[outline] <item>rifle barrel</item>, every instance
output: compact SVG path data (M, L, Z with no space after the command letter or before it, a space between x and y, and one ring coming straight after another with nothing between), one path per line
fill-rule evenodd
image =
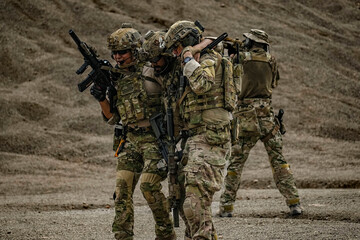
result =
M76 34L71 28L69 31L69 34L73 39L78 46L79 46L81 42L77 35Z
M202 55L206 53L206 51L213 48L226 38L229 35L226 32L224 33L217 38L203 49L201 50L200 55Z

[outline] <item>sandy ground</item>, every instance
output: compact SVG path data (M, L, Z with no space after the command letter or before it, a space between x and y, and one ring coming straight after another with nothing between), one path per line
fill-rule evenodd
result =
M220 218L215 215L218 208L219 195L217 193L213 205L214 223L219 235L219 239L339 239L360 239L360 205L359 201L360 195L360 190L348 189L301 189L302 203L305 211L302 216L293 218L288 215L288 210L283 201L282 197L277 190L272 189L266 190L241 190L237 193L243 199L236 201L234 218ZM13 206L0 212L0 223L1 227L0 234L1 239L70 239L74 240L89 239L114 239L110 228L114 211L113 207L101 206L95 207L91 205L88 209L58 210L51 209L45 210L39 206L50 204L57 206L63 206L63 198L74 204L82 198L75 194L65 194L61 197L57 195L41 195L21 197L1 198L2 206ZM154 223L150 210L143 201L136 203L135 212L135 239L142 240L154 239ZM184 229L183 221L176 230L178 239L183 239ZM34 204L40 207L36 210L18 206L22 204ZM107 200L107 194L99 195L99 199ZM92 203L96 206L96 200L86 199Z
M98 104L87 91L78 93L77 84L85 78L88 72L79 77L74 73L84 61L67 31L72 28L81 39L97 49L101 59L112 60L106 47L107 36L120 27L122 22L131 22L143 35L149 30L164 30L179 20L199 20L206 29L204 36L218 36L225 31L234 39L253 28L263 29L270 35L271 51L278 59L281 79L273 94L273 103L276 110L283 107L287 132L284 138L284 155L290 164L300 191L302 204L305 209L304 215L298 218L290 218L282 196L276 190L265 151L261 144L257 144L245 166L234 217L230 219L213 217L221 239L360 239L359 227L360 151L360 0L198 0L128 0L38 0L34 1L6 0L0 2L0 233L0 239L112 239L111 224L114 213L111 197L114 189L116 160L111 149L113 128L103 123ZM135 229L136 239L154 239L153 222L150 211L137 187L134 197L136 216ZM217 210L219 194L214 199L213 212ZM176 230L180 240L183 235L183 226Z

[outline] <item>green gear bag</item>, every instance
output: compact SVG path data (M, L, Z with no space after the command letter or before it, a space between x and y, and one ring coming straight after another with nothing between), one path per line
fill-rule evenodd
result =
M236 139L239 137L252 136L260 136L261 131L260 127L255 108L254 106L248 106L247 108L243 108L241 111L237 112L234 114L236 119L236 127L236 136L232 136Z

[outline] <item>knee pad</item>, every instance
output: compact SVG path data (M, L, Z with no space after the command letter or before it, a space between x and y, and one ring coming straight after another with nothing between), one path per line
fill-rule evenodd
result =
M193 186L187 186L186 189L186 197L183 206L184 214L189 222L196 222L200 221L199 217L201 216L197 213L200 213L202 209L201 206L201 202L200 197L201 199L201 194L198 188Z
M116 186L115 191L113 195L114 200L123 199L125 199L129 197L128 195L131 195L131 190L133 185L134 175L135 175L133 172L125 170L121 170L117 172L116 181Z
M141 177L141 184L146 183L150 183L148 184L155 185L160 184L161 180L162 180L160 175L156 174L148 173L143 173Z
M155 203L157 199L156 198L157 193L155 192L159 192L161 190L161 186L160 181L161 183L161 178L159 175L155 174L148 173L144 173L142 176L140 187L140 189L144 197L147 201L150 204Z

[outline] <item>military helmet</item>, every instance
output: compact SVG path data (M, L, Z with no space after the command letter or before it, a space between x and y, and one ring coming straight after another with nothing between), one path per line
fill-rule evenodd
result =
M136 29L132 28L132 25L128 23L123 23L121 28L111 34L108 38L108 49L112 51L131 50L133 50L140 47L141 45L141 35Z
M164 36L165 38L165 32L163 31L157 31L155 32L151 30L146 33L144 37L145 39L143 43L142 47L145 52L147 58L149 59L153 59L159 56L164 52L165 46L165 41Z
M252 40L259 43L269 44L268 34L265 31L257 29L251 29L249 33L244 33L243 36Z
M195 23L190 21L182 20L183 21L178 21L171 26L165 36L166 48L169 49L176 43L179 42L185 47L191 45L183 41L187 38L191 36L196 39L200 39L203 31L202 27Z

